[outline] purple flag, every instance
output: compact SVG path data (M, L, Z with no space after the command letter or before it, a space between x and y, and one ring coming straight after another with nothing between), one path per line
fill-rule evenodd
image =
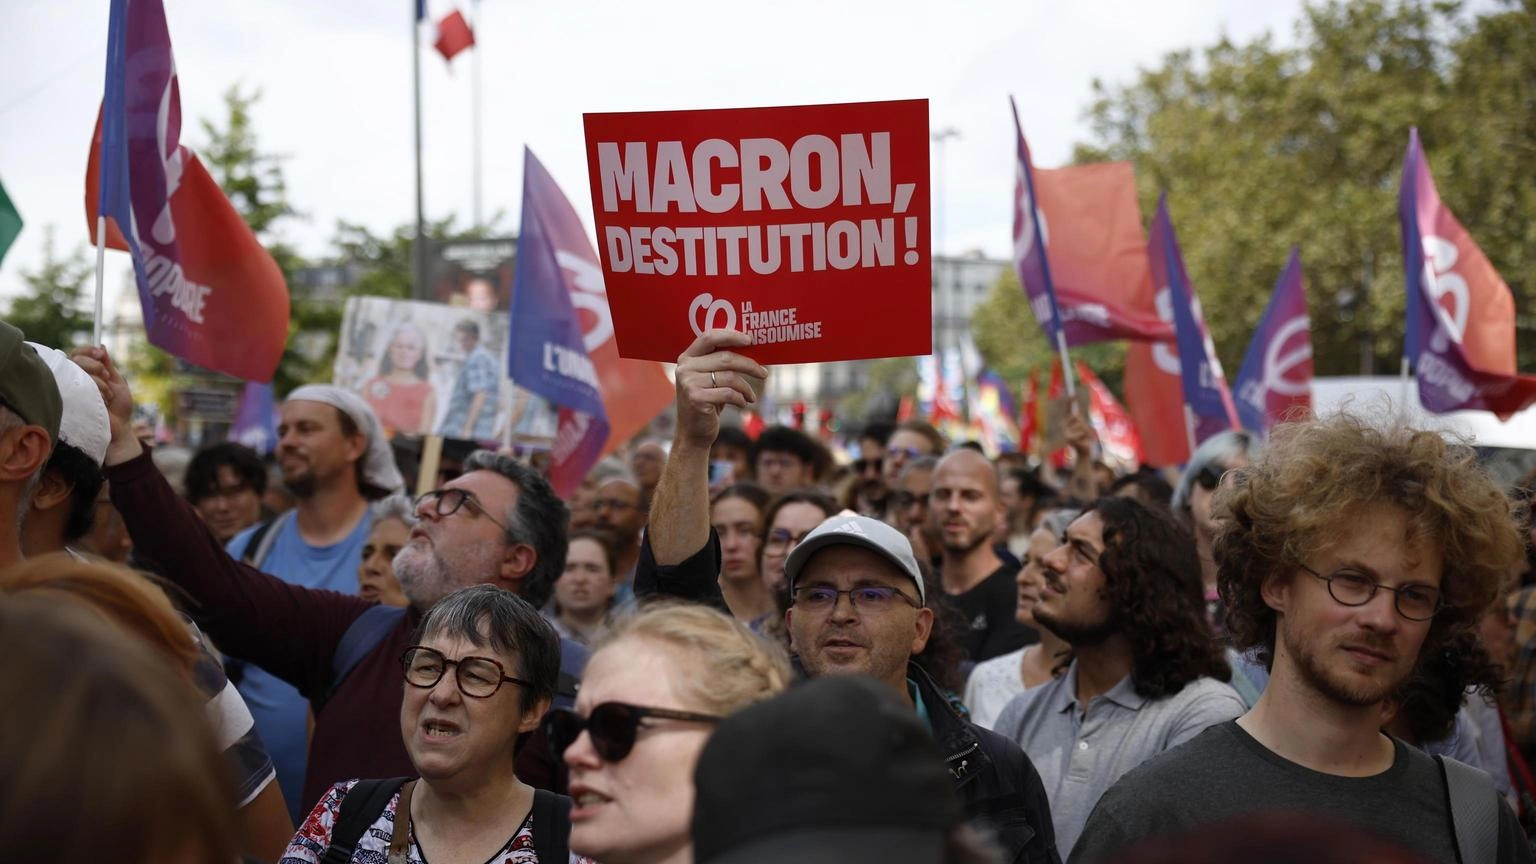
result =
M611 338L611 324L585 333L576 304L603 304L600 320L608 322L605 297L572 283L581 274L593 272L591 245L581 224L555 181L529 149L525 148L522 214L515 269L509 348L509 373L517 384L561 407L550 480L560 494L569 495L600 456L609 436L609 424L597 369L589 352Z
M1157 299L1171 304L1177 340L1183 393L1187 409L1192 417L1192 436L1196 445L1218 432L1234 428L1238 425L1235 408L1193 287L1190 283L1167 208L1165 192L1160 199L1148 246L1153 276L1164 286Z
M227 436L229 440L245 445L264 455L273 452L277 438L277 420L272 385L268 383L247 382L244 386L234 419Z
M1016 184L1014 202L1013 236L1015 265L1037 320L1053 348L1060 344L1063 323L1051 273L1042 227L1042 218L1035 189L1032 161L1019 119L1016 104L1010 96L1017 134Z
M1299 250L1293 247L1287 265L1275 287L1273 295L1254 335L1235 383L1236 407L1244 428L1262 436L1274 424L1288 417L1305 415L1310 409L1313 368L1310 329Z
M1468 233L1439 198L1415 129L1411 131L1400 187L1399 211L1407 294L1407 329L1405 335L1405 355L1417 377L1421 402L1428 411L1489 410L1505 418L1536 401L1536 377L1515 374L1514 303L1508 287Z
M98 214L107 217L106 245L131 252L148 341L185 360L248 380L270 380L282 357L290 321L289 297L282 272L193 153L178 143L182 120L177 72L161 0L111 0L105 85L100 123L87 168L86 208L92 234L96 235Z

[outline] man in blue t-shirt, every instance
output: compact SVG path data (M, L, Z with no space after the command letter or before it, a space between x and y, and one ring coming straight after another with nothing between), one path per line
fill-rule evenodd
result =
M281 408L277 456L284 484L298 500L294 511L234 536L226 548L233 557L247 559L264 571L298 586L355 594L362 548L370 531L368 502L400 490L404 485L373 409L353 393L328 385L308 385L291 392ZM260 667L244 663L239 670L239 688L271 753L284 794L296 823L302 819L302 792L306 768L308 701L293 687Z

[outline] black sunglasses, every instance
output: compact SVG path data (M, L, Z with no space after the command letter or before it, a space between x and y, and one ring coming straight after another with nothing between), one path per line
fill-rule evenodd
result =
M718 723L721 717L696 713L638 706L617 702L605 702L594 707L586 718L572 710L560 708L549 710L541 722L557 764L562 760L565 752L585 730L590 734L594 749L605 762L613 763L623 760L633 749L642 720L652 718L704 723Z

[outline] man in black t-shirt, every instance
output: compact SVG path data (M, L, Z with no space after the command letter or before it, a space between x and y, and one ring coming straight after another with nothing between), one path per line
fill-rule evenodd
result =
M1449 776L1467 772L1471 811L1453 823L1443 769L1431 757L1380 731L1396 710L1395 696L1427 657L1440 657L1451 638L1472 627L1497 598L1506 575L1523 555L1522 539L1506 498L1465 447L1450 445L1436 433L1395 424L1379 429L1347 414L1281 427L1262 458L1218 491L1215 507L1224 517L1214 544L1219 589L1232 642L1239 651L1255 652L1271 673L1267 689L1248 713L1140 765L1103 794L1072 853L1071 864L1110 861L1141 838L1267 809L1315 813L1352 822L1440 862L1521 864L1533 858L1512 812L1483 773L1457 764L1444 767Z
M1017 588L1014 580L1019 566L1003 562L992 546L992 537L1005 513L1000 497L996 470L982 454L962 447L939 461L933 475L928 512L931 529L940 537L943 555L938 574L949 604L960 612L968 628L960 640L975 663L1016 650L1039 638L1029 628L1016 621Z

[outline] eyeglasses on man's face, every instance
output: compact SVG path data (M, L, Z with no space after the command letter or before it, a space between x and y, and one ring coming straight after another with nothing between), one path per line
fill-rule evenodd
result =
M465 490L456 488L445 488L428 492L417 498L414 503L415 512L422 513L424 508L438 516L445 518L453 515L467 504L477 513L505 531L509 531L507 525L491 515L487 508L471 493Z
M1342 568L1327 575L1322 574L1305 564L1300 564L1302 569L1325 582L1330 595L1337 603L1352 607L1364 606L1371 601L1380 589L1394 593L1394 606L1398 614L1409 621L1427 621L1434 617L1444 606L1440 590L1433 586L1415 583L1394 587L1382 585L1363 572L1352 568Z
M797 586L793 593L795 607L814 612L827 612L833 609L841 596L847 595L852 606L856 609L867 612L879 612L894 608L898 605L898 599L913 608L921 608L921 603L895 587L880 585L858 586L850 589L840 590L828 585Z

